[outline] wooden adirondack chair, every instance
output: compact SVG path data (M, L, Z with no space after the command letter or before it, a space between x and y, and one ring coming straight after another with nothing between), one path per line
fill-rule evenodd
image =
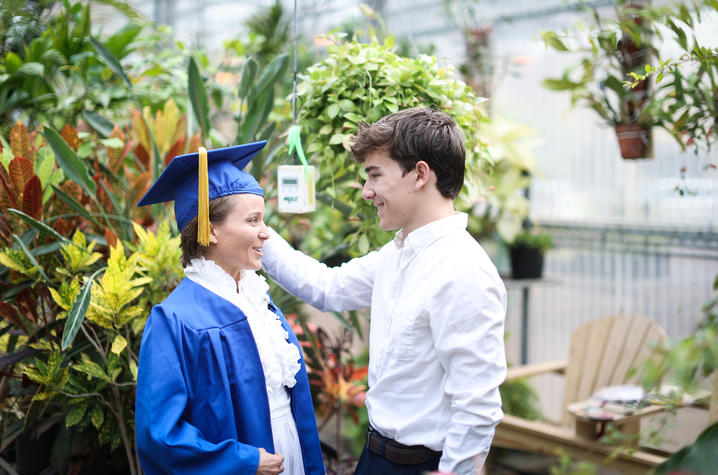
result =
M637 379L627 377L627 371L651 356L653 345L666 339L665 330L647 317L622 315L602 318L578 328L571 336L568 360L515 367L509 369L507 380L553 372L566 374L561 425L557 425L544 421L528 421L508 414L497 427L493 443L496 446L554 455L558 446L570 457L603 465L623 473L646 473L665 460L665 456L638 448L632 452L620 454L609 463L605 460L617 447L576 435L574 416L567 411L569 404L587 400L597 388L621 384L635 384ZM638 420L633 420L621 429L630 433L638 431Z

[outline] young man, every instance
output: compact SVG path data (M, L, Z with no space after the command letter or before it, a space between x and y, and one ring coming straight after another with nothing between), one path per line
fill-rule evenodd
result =
M361 196L375 204L383 230L399 230L394 239L378 250L332 269L293 249L273 231L264 248L263 268L281 287L323 311L341 311L371 306L369 384L366 401L370 423L367 440L355 473L371 475L420 474L430 469L462 475L479 473L488 453L495 428L503 416L498 386L505 378L506 367L503 340L507 293L494 265L479 244L466 232L467 214L454 212L453 203L463 184L466 153L461 132L449 116L433 109L417 108L399 111L371 125L361 124L351 153L364 165L367 176Z

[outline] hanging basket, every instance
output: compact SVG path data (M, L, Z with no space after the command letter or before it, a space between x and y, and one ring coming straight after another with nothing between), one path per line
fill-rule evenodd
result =
M640 125L616 125L615 130L622 157L625 159L633 159L652 158L652 150L650 129Z

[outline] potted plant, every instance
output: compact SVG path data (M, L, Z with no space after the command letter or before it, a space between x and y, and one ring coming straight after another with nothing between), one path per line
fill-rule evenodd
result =
M579 63L566 69L560 78L550 78L543 81L544 86L551 90L571 92L571 105L581 105L591 108L608 124L614 128L623 158L630 159L651 157L651 127L664 126L667 117L663 110L663 104L667 98L664 93L653 88L645 79L634 87L630 85L631 73L636 74L645 71L645 66L657 50L652 43L654 35L649 15L645 15L642 6L624 0L616 2L614 18L602 17L595 8L588 8L592 21L581 43L572 46L565 43L555 31L548 31L541 33L546 45L559 52L579 52L584 54Z
M545 252L549 249L553 247L553 237L549 234L540 232L535 228L531 228L523 231L517 234L512 242L508 245L510 253L512 274L512 278L517 279L542 278L543 266Z
M683 150L691 145L697 151L702 148L709 150L718 137L718 64L716 60L718 49L706 42L696 32L702 19L718 12L718 5L698 3L682 4L680 8L661 9L657 7L650 11L654 19L654 25L669 29L680 54L673 58L654 58L657 67L646 65L643 72L630 74L634 80L631 86L638 87L651 76L655 77L656 86L665 93L667 100L664 108L671 118L669 122L674 136Z

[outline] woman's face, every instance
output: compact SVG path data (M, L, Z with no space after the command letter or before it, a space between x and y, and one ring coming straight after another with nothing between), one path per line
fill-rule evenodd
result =
M261 266L262 250L264 242L269 236L267 228L263 221L265 211L264 198L253 194L236 194L229 197L232 202L232 209L223 222L218 224L211 223L210 246L207 253L207 258L213 260L228 273L236 279L240 279L240 271L244 269L251 270L259 270Z

